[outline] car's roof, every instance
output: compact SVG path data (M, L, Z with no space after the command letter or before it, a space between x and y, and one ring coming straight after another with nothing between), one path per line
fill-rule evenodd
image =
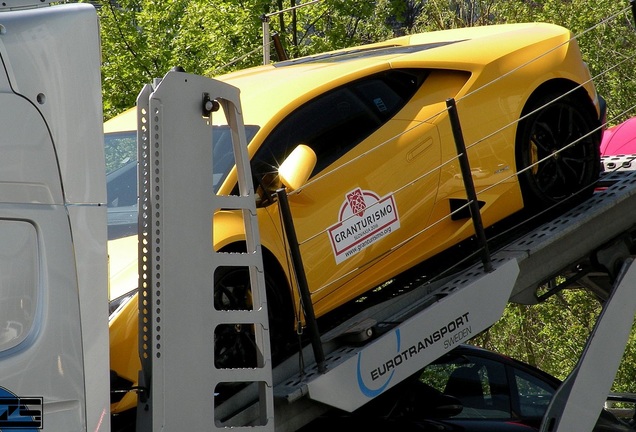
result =
M571 36L569 30L556 25L544 23L517 23L455 29L422 33L392 39L382 42L359 46L242 70L219 76L213 78L240 88L244 123L262 126L276 114L285 115L284 107L293 107L330 89L360 77L391 69L423 68L472 71L478 71L485 65L525 47L536 45L536 49L529 51L528 60L562 43L567 43ZM136 129L136 117L134 107L103 124L105 133ZM214 123L225 123L221 116L215 116ZM552 40L547 46L540 43L547 40Z
M463 355L474 355L483 358L487 358L502 363L530 371L534 374L542 377L544 381L550 383L556 387L560 384L560 380L547 372L537 367L530 364L504 354L499 353L485 348L469 344L461 344L443 356L437 361L443 361L444 357L447 356L459 357Z
M563 27L544 23L521 23L465 28L423 33L391 39L383 42L340 50L283 62L250 68L214 78L235 86L241 90L241 102L244 108L244 122L263 125L272 112L277 112L296 99L307 99L322 93L326 90L376 71L401 68L428 68L473 71L481 69L486 64L526 47L551 39L556 39L549 46L553 47L570 39L570 32ZM546 50L546 46L539 46L536 51L537 57ZM267 107L267 109L248 109L252 106Z
M112 118L106 121L103 126L103 130L105 134L111 133L124 132L131 132L136 130L137 122L136 107L132 107Z

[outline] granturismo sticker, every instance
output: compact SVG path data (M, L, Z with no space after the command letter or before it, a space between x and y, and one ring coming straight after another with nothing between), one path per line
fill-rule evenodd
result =
M393 195L389 194L381 198L373 192L358 188L347 193L339 212L339 222L330 227L328 231L335 259L337 264L355 255L400 227L398 212Z

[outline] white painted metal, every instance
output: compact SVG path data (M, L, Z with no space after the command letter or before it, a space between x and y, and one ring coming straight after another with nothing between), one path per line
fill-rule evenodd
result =
M636 298L633 289L636 284L636 268L633 264L633 259L629 258L625 263L611 295L603 307L594 329L590 335L583 353L577 365L554 396L542 422L541 431L559 432L592 431L612 385L626 346L632 327L636 310Z
M138 100L139 117L149 118L147 140L148 152L139 155L143 168L148 168L148 196L142 197L143 206L147 206L150 223L149 253L143 260L148 266L139 269L150 290L145 294L151 304L148 333L151 373L152 424L154 430L173 431L226 429L214 417L214 390L219 382L256 382L260 384L259 419L257 424L233 425L232 430L274 430L274 421L271 364L262 258L256 218L256 210L238 89L210 79L180 72L169 72L149 95L147 106ZM240 196L217 196L212 191L212 128L208 119L202 115L204 93L219 102L224 109L212 115L226 115L233 132L234 153L239 173ZM217 369L214 365L214 332L217 325L234 323L253 324L256 330L256 340L262 360L255 369ZM213 301L214 271L221 266L246 266L251 270L254 309L250 311L215 311ZM231 208L243 211L248 253L219 253L212 250L212 219L214 210Z
M507 303L519 270L515 260L510 260L466 286L459 292L443 298L379 338L371 344L327 373L318 376L308 383L309 398L348 411L353 411L376 396L390 388L461 343L467 341L499 320Z
M25 8L29 1L8 1L0 14L0 107L0 220L0 230L5 252L1 256L0 309L0 324L3 342L0 346L1 392L21 397L42 398L43 406L33 406L45 431L104 431L110 429L109 406L106 229L106 195L103 150L99 33L96 11L92 5L80 4Z
M28 8L41 7L49 4L54 0L40 0L42 1L34 0L5 0L0 3L0 11L7 10L12 10Z

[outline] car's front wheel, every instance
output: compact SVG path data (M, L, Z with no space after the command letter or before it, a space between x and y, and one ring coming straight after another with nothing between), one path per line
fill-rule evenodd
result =
M237 322L236 324L224 324L217 327L214 337L215 367L220 368L250 368L257 367L257 352L253 325ZM289 352L293 335L293 313L291 303L286 293L282 291L282 287L277 285L275 277L266 271L264 275L268 309L270 341L272 362L277 365ZM214 305L216 310L251 310L253 305L250 280L249 267L223 267L218 269L215 276Z
M534 210L546 208L560 203L569 198L573 198L577 202L588 197L593 191L600 172L599 130L600 122L592 114L589 104L570 95L557 99L559 94L551 93L532 101L524 112L528 114L519 124L516 152L518 174L525 207Z

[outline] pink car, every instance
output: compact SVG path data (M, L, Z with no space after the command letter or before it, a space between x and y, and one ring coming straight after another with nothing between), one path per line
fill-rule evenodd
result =
M605 130L603 136L600 148L603 164L605 171L626 170L636 170L636 117L633 117L621 123Z

